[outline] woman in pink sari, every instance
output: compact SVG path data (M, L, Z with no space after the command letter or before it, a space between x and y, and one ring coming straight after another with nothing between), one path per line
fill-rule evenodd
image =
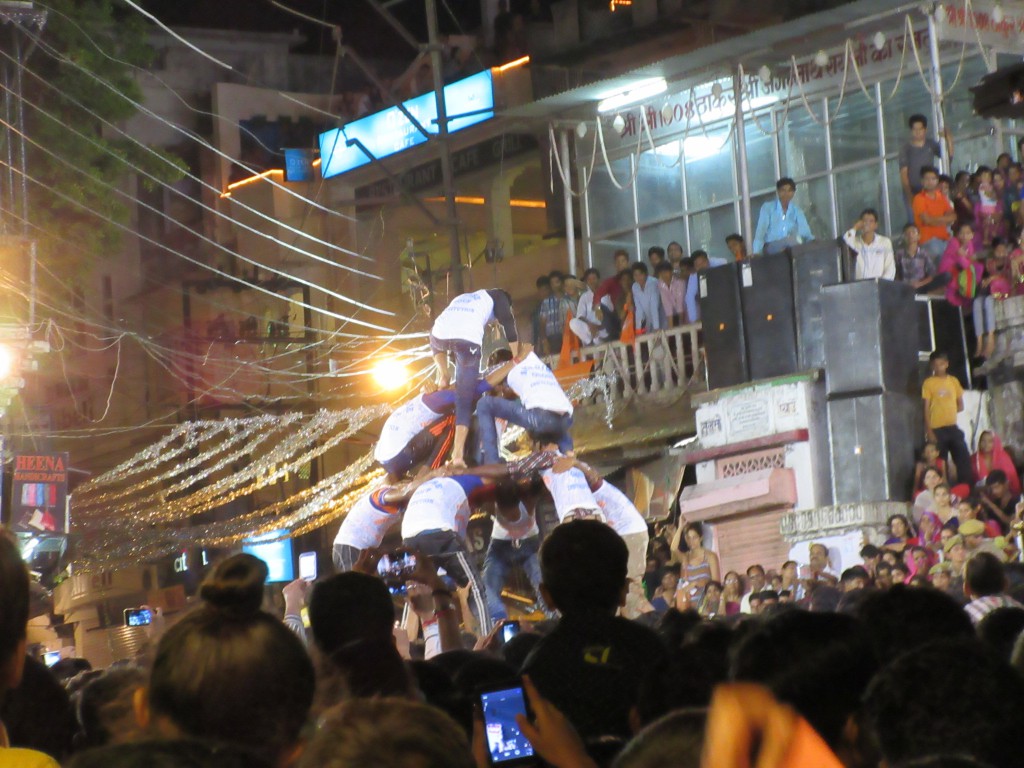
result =
M1021 494L1021 482L1012 458L1003 447L1000 439L993 431L983 431L979 437L978 450L971 456L971 460L975 482L983 482L990 472L996 469L1003 470L1006 474L1011 492L1015 495Z

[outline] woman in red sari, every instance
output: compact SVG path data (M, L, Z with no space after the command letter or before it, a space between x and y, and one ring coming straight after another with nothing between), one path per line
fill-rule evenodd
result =
M975 482L983 482L992 470L1001 469L1006 473L1011 492L1015 495L1021 494L1021 482L1012 458L1003 447L1000 439L993 431L983 431L979 437L978 450L972 455L971 459Z

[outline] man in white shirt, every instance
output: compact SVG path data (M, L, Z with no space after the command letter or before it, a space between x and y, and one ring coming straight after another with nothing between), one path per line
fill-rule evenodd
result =
M749 567L746 572L749 589L743 596L741 600L741 613L748 614L752 614L753 610L750 604L751 597L764 589L766 584L766 574L763 566L756 564Z
M635 314L634 322L637 329L643 328L646 332L652 332L661 329L664 325L662 317L661 296L657 281L650 278L647 266L642 262L637 262L631 267L634 281L632 286Z
M380 547L385 536L402 518L401 502L406 500L405 492L388 486L382 486L366 494L354 503L344 518L333 545L332 559L338 570L342 572L351 571L363 550Z
M878 212L870 208L863 211L859 220L843 236L845 243L857 253L855 268L855 276L856 280L879 278L894 280L896 276L896 267L893 248L890 238L877 234L878 220Z
M607 337L607 333L602 327L602 321L598 316L598 309L595 305L595 293L600 282L600 272L594 268L589 268L584 274L586 289L580 296L575 316L570 321L570 328L580 339L584 345L603 342ZM609 309L615 310L610 297L604 296L599 311L604 312Z
M560 384L548 366L534 353L529 345L521 345L527 352L508 373L506 384L519 400L509 400L498 397L483 397L478 404L476 412L484 464L495 464L500 460L495 419L504 419L509 424L521 426L531 434L544 436L544 442L555 442L563 453L572 452L573 444L569 431L572 425L573 407Z

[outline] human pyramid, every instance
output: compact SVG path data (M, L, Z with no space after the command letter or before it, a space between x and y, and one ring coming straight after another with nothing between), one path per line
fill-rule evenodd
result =
M348 512L334 541L333 560L339 571L350 571L366 550L379 550L387 534L401 522L402 549L426 556L461 589L468 589L469 605L483 635L508 614L501 598L505 575L514 564L522 567L540 597L539 530L536 519L537 499L546 491L552 498L559 523L588 518L604 522L622 538L629 551L629 588L622 614L630 619L652 609L641 587L648 542L647 521L625 495L573 455L573 407L553 372L534 352L530 344L520 343L508 293L497 288L461 294L435 320L429 338L439 376L436 391L419 394L393 411L384 424L373 457L387 473L384 483L358 500ZM491 539L482 574L473 563L465 542L470 515L484 508L494 517ZM534 451L526 457L504 464L499 451L500 434L505 425L520 425L532 439ZM483 340L489 325L500 325L508 345L490 355L487 372L481 372ZM455 389L450 388L449 357L455 358ZM475 415L475 438L470 440Z

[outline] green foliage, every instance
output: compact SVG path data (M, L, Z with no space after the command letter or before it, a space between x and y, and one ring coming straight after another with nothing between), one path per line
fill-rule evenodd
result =
M117 250L124 232L111 222L129 223L131 212L130 202L103 185L108 184L127 190L130 175L137 167L165 182L174 182L184 175L181 161L163 152L157 155L104 127L102 120L121 125L138 111L132 101L142 101L135 67L148 67L154 53L146 41L147 27L140 14L122 9L119 14L112 0L44 0L49 12L41 43L28 62L24 80L26 134L45 149L29 146L28 174L61 194L56 194L39 185L30 183L30 221L42 228L33 230L40 239L40 254L66 276L81 275L93 259ZM60 239L75 241L81 249L70 253Z

